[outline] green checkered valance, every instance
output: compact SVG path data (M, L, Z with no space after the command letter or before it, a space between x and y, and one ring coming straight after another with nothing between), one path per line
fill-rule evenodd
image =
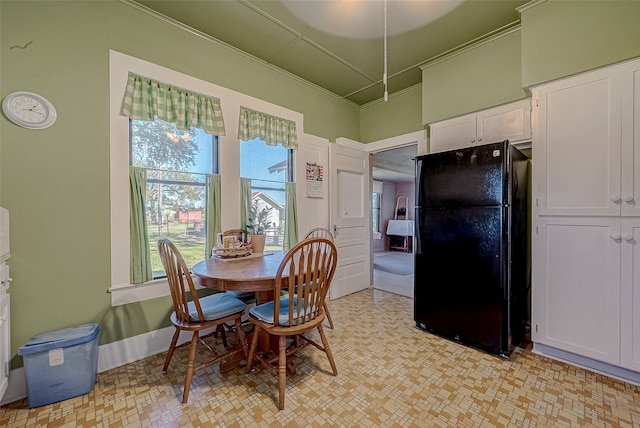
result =
M222 112L219 99L211 97L141 76L130 72L122 105L121 113L131 119L151 121L156 118L175 124L179 130L187 130L191 127L197 127L212 135L225 136L225 131Z
M238 138L243 141L259 138L264 141L267 145L275 146L279 144L288 149L297 149L297 138L296 125L294 121L276 117L264 113L241 107L240 112Z

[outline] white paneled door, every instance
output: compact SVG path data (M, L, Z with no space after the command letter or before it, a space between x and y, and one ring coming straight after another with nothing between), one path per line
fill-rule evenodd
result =
M335 299L367 288L371 285L370 260L370 184L368 158L367 152L338 144L330 144L330 218L332 230L338 251L338 267L330 291L330 298Z

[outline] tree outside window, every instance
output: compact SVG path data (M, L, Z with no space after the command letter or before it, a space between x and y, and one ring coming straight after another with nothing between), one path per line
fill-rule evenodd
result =
M164 270L158 254L156 243L159 237L167 237L173 241L189 266L201 261L204 253L206 224L205 201L205 175L217 172L215 152L217 147L217 138L207 134L197 127L186 131L176 129L175 125L157 119L153 121L130 120L130 165L147 168L147 188L146 199L147 221L152 267L155 278L164 276Z

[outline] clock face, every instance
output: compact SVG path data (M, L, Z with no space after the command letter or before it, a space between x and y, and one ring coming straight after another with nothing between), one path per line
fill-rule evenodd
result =
M52 104L47 100L39 95L27 92L15 92L10 94L3 100L2 107L4 112L8 119L20 126L31 129L42 129L50 126L56 121L56 111Z

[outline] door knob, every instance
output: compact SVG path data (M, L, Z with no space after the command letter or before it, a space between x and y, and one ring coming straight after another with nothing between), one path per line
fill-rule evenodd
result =
M611 237L613 240L617 240L616 241L621 239L621 235L619 234L612 234Z
M611 200L615 203L617 203L621 201L621 199L620 195L615 195L611 197Z
M625 202L630 203L634 201L634 197L630 195L628 197L627 195L624 199Z
M632 240L634 239L633 235L624 234L623 239L628 242L634 241Z

